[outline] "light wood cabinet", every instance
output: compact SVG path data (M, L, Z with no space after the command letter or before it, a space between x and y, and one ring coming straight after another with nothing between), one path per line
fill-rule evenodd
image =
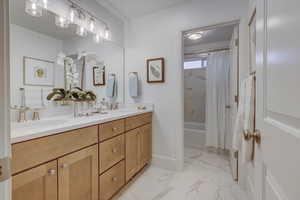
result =
M55 135L40 138L12 145L12 174L34 167L38 165L57 158L61 156L75 151L98 142L98 128L99 127L95 126L79 129Z
M99 160L100 164L99 163L100 169L100 173L102 173L117 163L125 158L125 141L124 134L121 135L106 141L102 143L100 143L99 148L100 155L101 155Z
M151 120L152 113L147 113L139 115L79 129L69 131L35 139L18 143L12 145L12 200L109 200L115 194L145 166L150 163L151 159L152 145Z
M115 121L109 122L99 125L99 137L100 141L104 141L105 140L121 134L124 133L125 129L125 120L123 119L119 120L117 120Z
M151 123L152 119L152 113L147 113L143 114L127 118L126 117L125 124L125 130L128 131L139 127L143 125Z
M57 172L57 160L52 162L48 163L32 169L14 176L13 175L12 182L12 200L57 200Z
M152 125L148 124L138 128L137 128L133 130L126 133L126 181L128 181L139 171L147 164L149 163L151 159L152 149L152 141L151 126Z
M142 126L139 131L139 143L140 141L139 150L139 167L140 169L144 167L145 165L150 163L152 155L152 141L151 126L149 123L148 125Z
M133 130L126 133L126 181L128 181L138 172L139 168L139 132L138 128Z
M123 161L121 161L109 170L100 176L100 200L108 200L118 191L124 186L125 182L125 162Z
M58 165L59 171L58 175L59 193L59 200L98 200L98 145L93 146L79 151L58 159Z

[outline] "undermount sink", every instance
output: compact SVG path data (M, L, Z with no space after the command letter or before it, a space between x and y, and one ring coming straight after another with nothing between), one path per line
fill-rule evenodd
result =
M15 123L14 122L13 127L17 129L20 128L34 128L36 126L42 127L45 126L53 126L57 125L64 124L70 121L70 119L47 119L43 120L33 121L29 121L22 123Z

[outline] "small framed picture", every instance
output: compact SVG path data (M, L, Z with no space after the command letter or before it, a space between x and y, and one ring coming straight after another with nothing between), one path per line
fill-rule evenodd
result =
M25 56L24 58L23 56L23 61L24 85L37 86L41 86L54 87L54 81L55 67L54 62L41 59L34 58Z
M165 68L165 63L164 58L157 58L153 59L148 59L147 62L147 82L150 83L161 83L165 82L165 71L164 66Z
M101 86L105 85L105 66L101 67L95 66L93 68L93 82L94 86Z

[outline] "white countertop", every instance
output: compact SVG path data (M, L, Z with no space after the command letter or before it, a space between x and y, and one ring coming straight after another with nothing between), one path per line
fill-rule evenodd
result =
M12 144L29 140L59 133L89 126L95 125L106 122L128 117L153 111L153 107L147 107L147 110L139 110L135 108L127 108L121 109L114 111L108 111L108 114L96 114L92 116L75 118L69 115L67 116L62 116L44 119L37 121L30 121L23 123L12 123L11 128L11 142Z

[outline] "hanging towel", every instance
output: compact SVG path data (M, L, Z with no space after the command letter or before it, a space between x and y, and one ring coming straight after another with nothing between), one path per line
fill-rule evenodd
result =
M239 150L241 154L241 162L243 163L250 160L251 158L251 147L252 143L248 141L245 140L243 134L244 130L251 130L252 129L251 125L253 121L251 117L253 112L253 100L254 90L253 83L254 85L253 76L251 76L246 79L242 81L241 88L240 87L239 106L238 111L236 119L235 124L233 135L233 149L235 150Z
M115 92L116 88L116 84L115 75L110 75L108 78L106 92L106 96L112 98L115 96L116 90Z
M137 73L130 73L129 76L129 92L130 96L134 98L137 97L138 97L138 77Z

